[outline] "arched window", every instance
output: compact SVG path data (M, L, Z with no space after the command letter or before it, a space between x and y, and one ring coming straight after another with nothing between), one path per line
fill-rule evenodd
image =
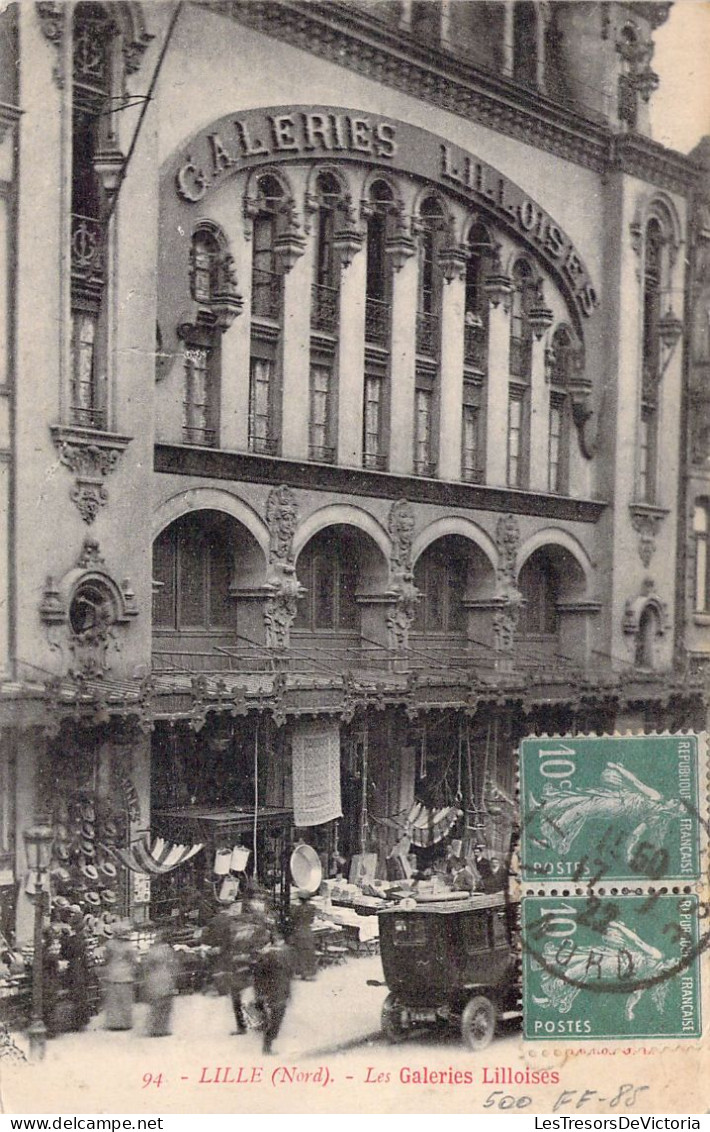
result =
M420 212L420 242L419 287L416 345L417 352L421 355L432 357L438 356L440 344L440 314L442 275L438 262L438 256L445 229L445 218L441 204L435 196L429 196L423 201Z
M275 454L278 450L278 375L279 341L283 299L283 278L276 258L276 240L282 228L286 202L283 187L272 174L263 174L257 181L256 211L253 217L252 254L252 312L250 377L248 419L248 446L250 451L263 454Z
M538 14L535 3L530 0L518 0L514 3L513 18L512 70L514 80L530 86L536 86L538 82Z
M525 563L520 572L518 585L524 601L519 620L519 631L522 636L528 637L551 636L558 632L558 615L557 604L559 597L560 584L557 571L549 555L543 550L538 550Z
M414 584L420 592L413 628L415 632L466 636L466 613L464 603L467 588L468 560L465 547L455 538L446 538L433 543L419 558L414 568Z
M356 534L346 528L334 527L320 532L312 538L300 555L297 565L298 577L306 592L298 608L295 628L315 632L319 631L352 633L360 630L360 612L356 600L359 572L359 544Z
M652 670L655 666L655 648L656 638L659 634L659 621L658 614L654 606L649 604L645 606L640 615L636 639L635 654L635 665L640 668Z
M105 9L99 4L80 2L74 6L72 52L72 141L71 244L72 362L70 408L72 424L103 430L107 423L106 341L105 318L102 308L105 284L105 215L107 200L94 162L99 150L117 148L112 131L113 53L118 30Z
M213 298L215 283L215 278L220 249L215 236L210 232L203 229L198 229L193 236L191 252L191 296L197 303L210 304Z
M237 621L236 603L230 595L235 550L234 523L227 517L216 512L203 511L180 518L160 534L153 544L153 573L154 585L153 628L179 630L235 629Z
M282 293L282 277L276 262L275 240L280 228L280 220L284 204L284 191L278 179L266 173L257 181L257 194L258 210L253 219L252 288L252 313L256 318L278 321L281 313Z
M518 260L513 269L513 287L511 311L510 348L510 376L529 381L531 374L532 350L532 330L529 319L529 312L534 302L536 291L536 282L532 268L526 260Z
M660 340L659 325L661 314L665 237L659 220L652 216L646 227L643 250L644 258L643 287L641 400L639 426L637 465L637 497L640 502L655 502L657 475L658 386L660 379Z
M391 270L387 249L387 241L392 232L395 203L393 191L385 180L376 180L370 187L366 206L367 223L366 246L366 341L373 345L385 347L389 344L390 332Z
M319 174L316 180L316 195L314 277L311 308L311 328L333 336L338 329L340 276L341 272L339 260L334 245L334 237L339 209L343 201L343 192L341 184L333 174L326 172Z
M488 365L488 344L489 304L484 289L486 275L494 249L491 238L486 228L480 224L475 224L469 235L469 254L466 265L465 286L465 295L464 364L485 375Z

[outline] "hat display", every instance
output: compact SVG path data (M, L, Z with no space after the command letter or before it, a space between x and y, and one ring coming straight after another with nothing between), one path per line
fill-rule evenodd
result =
M108 888L102 892L101 897L104 903L111 905L115 904L117 900L116 893L112 889Z
M61 866L57 866L51 870L51 876L55 883L62 886L68 885L71 881L71 875L65 867Z
M81 851L85 856L92 857L95 855L95 850L94 845L92 841L87 839L82 839L80 843L80 847Z
M68 861L70 857L70 852L69 845L65 842L56 842L54 846L54 853L58 860L63 861Z
M106 821L103 826L103 830L102 831L104 838L111 840L116 838L117 834L117 829L115 823L112 821Z
M55 907L61 911L70 907L69 900L65 897L60 895L60 896L55 897L54 902Z
M95 830L94 825L88 822L84 822L81 827L81 834L82 838L93 841L95 834Z
M98 867L100 872L111 879L115 879L117 876L117 870L115 865L111 861L105 860L100 863Z
M88 863L81 866L81 873L86 879L95 883L95 882L99 880L99 872L95 865Z
M86 893L85 898L86 902L90 905L96 907L100 906L101 902L101 899L99 895L96 891L91 890Z
M83 802L80 807L80 813L83 821L93 823L95 820L95 810L94 805L90 802Z

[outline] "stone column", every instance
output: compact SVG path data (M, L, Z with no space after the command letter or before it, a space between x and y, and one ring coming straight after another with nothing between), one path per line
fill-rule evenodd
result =
M530 397L529 468L529 486L531 490L547 492L548 488L549 439L549 422L550 390L545 378L545 349L544 340L537 341L533 336Z
M463 385L465 288L464 283L465 260L462 254L449 282L444 283L442 298L441 321L441 343L438 454L438 474L440 478L450 480L461 478L461 448Z
M396 473L411 474L413 469L414 426L415 352L418 273L418 257L413 253L393 275L392 302L391 380L390 411L390 470Z
M310 394L310 317L314 262L314 243L311 238L307 243L304 251L284 277L284 300L282 346L282 405L281 414L282 456L297 460L308 460Z
M486 449L486 483L496 486L505 486L507 481L507 446L510 333L509 306L505 299L495 305L491 304L489 323L489 356L487 390Z
M362 252L357 252L348 267L341 268L339 336L337 353L338 383L337 463L359 468L362 464L364 343L365 335L366 279L366 255Z

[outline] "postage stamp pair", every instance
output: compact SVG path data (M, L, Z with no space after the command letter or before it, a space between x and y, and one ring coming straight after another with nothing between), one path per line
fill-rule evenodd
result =
M706 736L672 735L541 738L524 740L520 750L522 915L524 1034L529 1040L696 1039L702 1035L701 959L710 942L710 923L702 885L707 843Z

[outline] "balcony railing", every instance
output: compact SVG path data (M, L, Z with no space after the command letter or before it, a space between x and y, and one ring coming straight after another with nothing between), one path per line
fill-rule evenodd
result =
M317 330L329 334L336 334L338 329L339 315L339 289L324 285L313 285L311 297L311 326L313 330Z
M216 430L211 428L192 426L183 426L183 442L186 444L197 445L207 447L214 447L216 439Z
M377 452L363 452L363 467L368 469L383 470L387 470L387 458L386 454Z
M421 355L432 357L437 357L439 350L439 320L438 315L419 312L416 319L416 352Z
M335 462L335 447L309 444L309 459L316 462L331 464Z
M252 288L252 314L257 317L275 321L279 320L282 308L283 278L280 274L256 268L253 273Z
M366 297L365 324L365 340L370 344L387 347L390 341L390 303L371 297Z
M97 285L104 284L104 226L99 220L72 213L71 222L71 273L74 280Z
M431 460L416 460L414 466L414 474L418 476L431 477L435 475L437 466L436 462Z
M510 350L509 371L512 376L522 378L529 379L531 375L532 353L532 343L531 339L527 339L511 338L510 345Z
M70 409L72 423L80 427L99 430L104 430L106 427L106 412L103 408L87 407L72 405Z
M249 451L259 454L274 455L278 454L278 438L270 436L257 436L249 435L248 442Z
M467 325L464 328L464 364L482 373L487 372L488 358L487 330L484 326Z

